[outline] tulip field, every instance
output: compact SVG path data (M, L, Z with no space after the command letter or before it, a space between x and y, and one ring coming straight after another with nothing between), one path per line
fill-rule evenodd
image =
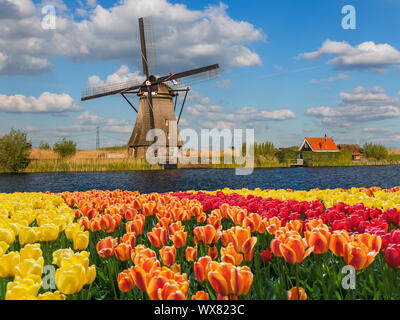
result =
M363 188L300 191L248 189L144 194L128 191L104 191L94 190L85 192L0 194L0 300L222 300L299 300L400 299L400 187L385 190L377 187Z

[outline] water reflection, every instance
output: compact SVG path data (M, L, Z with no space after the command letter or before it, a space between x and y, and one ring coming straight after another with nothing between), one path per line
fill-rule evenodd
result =
M254 188L258 187L266 189L307 189L318 188L322 189L331 188L343 188L379 186L385 188L389 188L400 185L400 166L376 166L374 167L342 167L320 168L293 168L257 169L249 176L236 176L234 169L194 169L154 171L107 172L83 173L43 173L21 174L0 174L0 192L28 192L49 191L53 192L72 191L82 191L94 189L104 190L108 189L137 190L145 193L189 190L194 189L213 190L227 187L236 189L245 188Z

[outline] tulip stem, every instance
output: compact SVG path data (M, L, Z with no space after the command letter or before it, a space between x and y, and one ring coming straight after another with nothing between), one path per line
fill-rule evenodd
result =
M300 301L299 284L298 268L298 263L296 263L295 266L296 283L297 296Z
M111 263L111 259L109 259L107 263L108 264L110 280L111 282L114 294L114 299L117 300L117 295L114 283L114 276L112 267Z

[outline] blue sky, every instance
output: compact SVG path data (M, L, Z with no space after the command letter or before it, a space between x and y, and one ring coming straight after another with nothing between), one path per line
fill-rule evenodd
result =
M363 143L369 141L381 143L393 148L400 148L400 131L398 124L400 117L400 36L400 0L324 1L316 0L300 1L292 0L270 1L191 1L139 0L113 1L98 0L62 1L0 0L4 12L0 16L0 30L6 30L0 37L0 136L13 128L24 128L35 146L41 141L54 142L64 137L77 141L79 148L94 148L96 141L96 126L100 127L101 146L126 144L137 115L119 96L80 102L81 88L130 79L142 79L138 45L137 17L153 15L156 35L159 73L176 72L219 62L222 68L220 79L193 86L191 97L184 112L181 128L230 128L254 128L257 141L273 141L277 147L298 145L305 136L322 136L326 133L338 143ZM48 4L55 4L57 17L55 30L43 30L41 26L41 9ZM342 29L342 8L351 4L356 10L356 30Z

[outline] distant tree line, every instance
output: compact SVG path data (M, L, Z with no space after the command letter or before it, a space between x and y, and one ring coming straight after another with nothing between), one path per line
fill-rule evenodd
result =
M32 147L32 143L28 140L26 131L11 129L9 133L0 137L0 170L8 172L21 172L30 164L30 155ZM77 145L74 141L65 139L54 144L53 148L51 148L50 144L42 141L39 145L39 149L44 150L51 150L51 149L59 155L59 157L63 158L74 155L77 150Z

